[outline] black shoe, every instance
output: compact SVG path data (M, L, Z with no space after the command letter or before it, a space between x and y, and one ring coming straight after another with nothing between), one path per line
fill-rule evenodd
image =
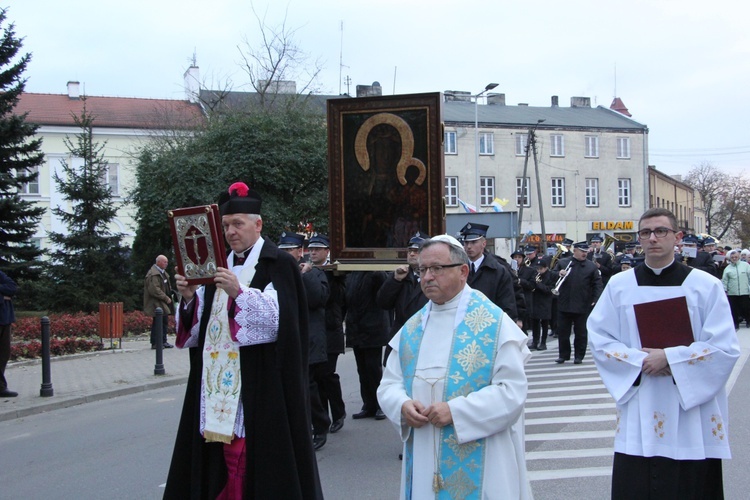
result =
M156 345L155 344L151 344L151 349L154 350L156 349Z
M538 345L532 344L533 345L529 346L528 347L530 351L534 351L539 350Z
M374 420L381 420L386 419L386 415L383 413L381 409L378 409L375 414L374 418L376 419Z
M537 350L542 351L548 350L547 349L547 347L545 343L543 343L538 346Z
M12 391L7 388L1 391L0 392L0 398L5 397L17 397L18 393L14 391Z
M343 428L346 416L347 415L345 415L340 418L336 420L331 424L330 429L330 433L335 433L339 431Z
M371 411L367 410L363 410L358 413L352 415L353 420L354 419L358 419L371 418L375 417L376 413L376 412Z
M168 349L168 348L172 348L174 347L173 345L168 343L169 342L166 342L163 344L163 348Z
M313 447L316 451L320 449L326 444L327 440L327 435L325 434L319 434L317 435L313 435Z
M580 358L575 358L574 360L574 364L582 364L582 361L584 361Z
M559 364L563 364L566 360L562 358L557 358L555 361L555 363Z

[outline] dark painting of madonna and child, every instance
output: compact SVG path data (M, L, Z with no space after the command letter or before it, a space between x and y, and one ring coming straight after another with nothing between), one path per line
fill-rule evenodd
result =
M340 259L398 258L398 251L404 251L410 238L418 231L430 234L441 234L444 227L443 200L443 170L441 102L440 93L332 100L328 102L329 148L329 184L331 196L330 226L333 253Z

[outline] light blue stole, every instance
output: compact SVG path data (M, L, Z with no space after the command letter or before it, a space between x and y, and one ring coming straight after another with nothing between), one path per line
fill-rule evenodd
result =
M500 332L501 309L480 292L466 287L461 296L457 311L450 357L447 369L443 401L466 395L487 386L491 383ZM485 446L485 438L460 444L456 440L454 425L449 425L440 429L439 470L434 473L433 488L438 499L482 499ZM417 363L426 323L433 303L429 302L420 311L407 321L400 331L399 357L407 395L411 398ZM412 430L405 446L405 497L410 500L412 493L413 459L413 447L414 431Z

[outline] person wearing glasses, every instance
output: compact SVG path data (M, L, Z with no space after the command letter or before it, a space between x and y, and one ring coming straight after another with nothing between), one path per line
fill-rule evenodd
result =
M673 250L683 237L673 213L663 208L651 208L640 217L638 236L645 252L645 263L625 272L613 276L588 319L589 342L594 359L603 382L617 404L617 429L615 434L611 494L613 499L651 498L710 499L723 498L722 459L730 458L727 397L725 386L740 353L728 301L721 282L713 276L678 263Z
M389 341L406 321L418 311L427 303L427 299L421 289L419 282L419 275L417 269L419 248L430 237L426 234L418 231L410 238L407 250L407 264L399 265L385 281L378 292L376 298L377 304L382 308L393 312L393 322L390 329L389 336ZM391 351L390 346L386 346L384 357L384 365Z
M410 318L390 342L392 348L378 392L380 405L404 443L400 498L464 498L469 490L474 498L501 498L528 499L532 497L525 464L523 410L528 388L524 365L531 355L526 344L527 338L511 318L483 294L467 285L469 270L467 255L460 242L448 235L439 235L425 242L419 253L420 286L429 301L419 312Z

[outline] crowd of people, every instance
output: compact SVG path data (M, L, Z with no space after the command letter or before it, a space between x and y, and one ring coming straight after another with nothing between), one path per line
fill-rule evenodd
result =
M401 494L403 498L462 497L468 492L478 498L532 498L525 465L523 413L528 387L524 366L534 350L546 350L548 336L558 336L558 365L571 359L581 365L588 349L618 407L618 433L615 441L612 498L654 498L647 491L680 491L680 498L721 498L721 459L729 457L726 398L722 388L739 354L734 327L740 318L748 319L750 265L738 250L727 252L726 259L714 258L707 249L692 252L670 212L657 209L644 214L639 225L639 243L626 246L621 254L610 254L599 237L577 243L567 239L552 256L531 245L517 249L508 261L487 250L488 225L467 223L457 236L414 234L405 249L405 261L390 271L336 272L327 235L283 233L273 242L262 234L261 195L237 182L219 199L224 235L231 249L226 268L219 268L212 284L197 287L178 274L174 277L178 294L176 347L190 350L191 370L164 498L322 498L315 454L345 423L347 416L336 366L338 356L351 347L356 361L362 406L350 419L389 419L403 442ZM658 322L684 314L675 331L689 332L687 341ZM163 284L162 255L150 273L154 285ZM721 442L710 439L720 426Z

